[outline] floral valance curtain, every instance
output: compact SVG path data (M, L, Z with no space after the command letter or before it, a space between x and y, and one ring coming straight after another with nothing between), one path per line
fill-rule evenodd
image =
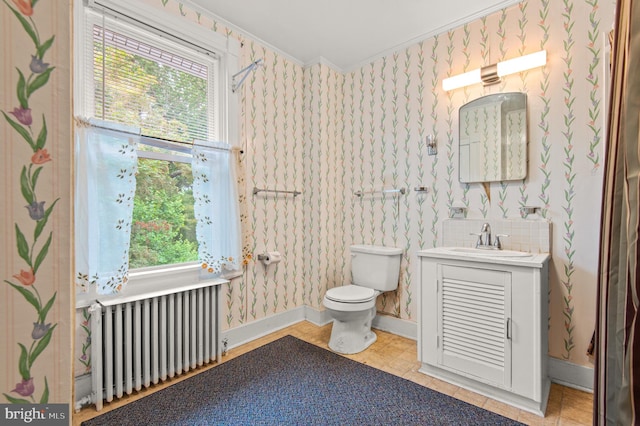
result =
M241 252L240 219L233 154L224 143L196 142L192 151L193 194L195 199L194 211L197 222L196 232L197 236L199 257L202 265L202 270L205 275L218 274L239 269Z
M121 291L128 279L131 222L136 184L137 160L137 147L139 140L139 130L111 124L99 123L90 124L78 121L75 142L76 164L75 211L75 238L76 284L87 292L94 285L98 294L109 294Z

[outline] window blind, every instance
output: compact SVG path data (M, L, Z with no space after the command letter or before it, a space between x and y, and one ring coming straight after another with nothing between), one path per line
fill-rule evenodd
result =
M219 65L218 59L172 41L144 31L122 20L93 11L86 13L84 54L87 55L85 74L85 107L87 116L103 120L140 127L143 135L183 142L192 142L196 140L218 140L219 116L219 104L216 91Z

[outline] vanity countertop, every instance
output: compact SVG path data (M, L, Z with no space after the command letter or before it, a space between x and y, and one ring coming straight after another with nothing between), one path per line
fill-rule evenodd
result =
M473 249L462 249L468 251L463 251L458 247L437 247L435 248L425 249L417 252L418 257L429 257L442 259L457 260L489 264L494 264L520 266L534 268L542 268L544 264L549 260L550 253L534 253L518 256L500 256L499 251L491 251L477 250L475 253ZM510 252L506 249L505 252Z

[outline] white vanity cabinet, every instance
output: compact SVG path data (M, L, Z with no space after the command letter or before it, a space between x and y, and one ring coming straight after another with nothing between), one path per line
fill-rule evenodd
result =
M420 371L482 394L543 416L548 398L550 383L547 372L548 296L548 254L536 254L520 257L500 257L492 253L485 256L469 255L442 248L435 248L418 252L419 304L418 327L418 357L421 364Z

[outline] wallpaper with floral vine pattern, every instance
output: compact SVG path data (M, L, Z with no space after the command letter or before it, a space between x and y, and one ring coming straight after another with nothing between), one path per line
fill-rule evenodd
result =
M224 329L230 329L305 305L321 311L325 289L345 283L349 277L349 244L380 244L404 248L399 289L378 298L378 311L414 323L417 310L415 272L415 251L440 244L442 224L454 202L467 206L467 218L488 219L520 218L519 207L527 205L540 206L543 218L552 222L553 235L549 301L550 307L549 339L551 356L589 367L586 351L594 327L600 197L606 113L606 62L608 53L603 34L610 29L616 4L597 0L573 1L529 0L417 43L343 74L320 62L306 67L197 11L174 0L146 0L149 4L242 42L241 67L261 57L265 64L247 78L241 94L242 143L246 151L241 160L242 204L245 256L272 249L283 253L283 262L267 270L248 256L244 275L225 287ZM458 110L461 105L486 94L520 90L528 94L529 144L528 178L521 181L491 183L489 194L479 185L458 183ZM441 91L442 78L541 49L548 49L547 66L507 78L493 87L474 86L450 92ZM255 185L303 191L299 197L255 197L250 192ZM355 198L354 191L381 188L408 188L408 195ZM438 155L428 157L424 143L428 134L437 140ZM85 371L80 344L76 346L76 374ZM82 314L78 315L77 342L86 341ZM415 186L428 186L429 193L414 193Z

